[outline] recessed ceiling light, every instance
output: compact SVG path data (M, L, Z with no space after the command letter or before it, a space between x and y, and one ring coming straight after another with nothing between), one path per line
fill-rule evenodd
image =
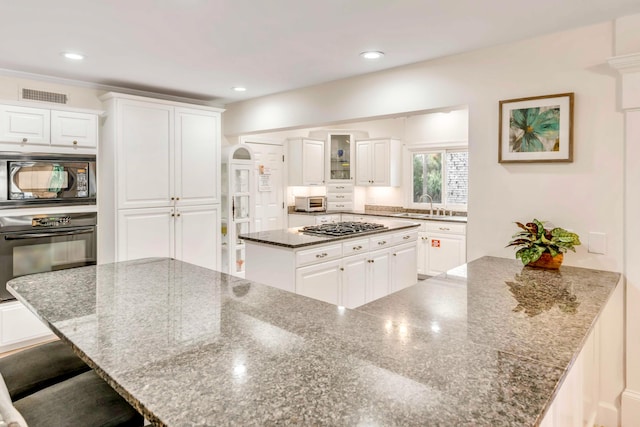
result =
M360 53L360 56L366 59L368 59L373 60L382 58L384 55L384 53L380 51L367 51Z
M232 88L234 91L240 92L243 92L247 90L246 87L238 86L236 86Z
M66 58L72 60L82 60L86 57L83 55L78 53L68 52L63 52L62 55Z

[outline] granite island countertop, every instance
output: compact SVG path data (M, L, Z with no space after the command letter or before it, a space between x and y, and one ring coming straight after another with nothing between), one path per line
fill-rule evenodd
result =
M171 259L147 259L43 273L10 280L7 288L69 345L121 394L156 425L177 426L248 425L364 425L531 426L539 422L591 328L619 281L620 274L562 266L560 272L523 267L518 260L484 257L351 311L350 310Z
M411 221L383 220L374 221L384 225L388 228L341 236L321 236L303 233L303 227L295 227L291 228L249 233L238 235L239 238L249 242L282 247L294 249L304 247L315 245L331 243L337 241L392 232L414 228L418 228L420 225Z

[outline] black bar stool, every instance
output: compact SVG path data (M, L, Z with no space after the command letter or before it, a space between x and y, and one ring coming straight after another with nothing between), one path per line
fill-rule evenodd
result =
M3 423L11 427L65 427L70 426L135 427L143 425L143 417L134 410L125 400L73 353L69 346L60 341L55 341L18 352L0 359L0 427Z

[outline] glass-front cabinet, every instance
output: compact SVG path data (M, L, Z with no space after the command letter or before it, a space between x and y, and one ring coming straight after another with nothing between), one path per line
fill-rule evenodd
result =
M223 271L235 276L244 277L245 265L245 245L243 240L238 237L242 234L248 233L253 230L254 207L254 188L252 175L253 167L253 158L250 148L241 144L225 148L223 156L222 178L223 188L222 205L223 209L222 228L222 263Z
M337 181L339 182L352 181L354 174L354 167L353 163L354 155L354 146L353 135L349 133L339 134L341 133L329 133L327 148L328 170L326 175L329 181Z

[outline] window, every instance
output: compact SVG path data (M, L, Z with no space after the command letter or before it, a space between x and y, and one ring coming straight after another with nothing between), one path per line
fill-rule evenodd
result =
M466 210L468 195L468 149L419 149L411 152L411 164L412 182L411 205L416 208L429 208L432 202L434 206Z

